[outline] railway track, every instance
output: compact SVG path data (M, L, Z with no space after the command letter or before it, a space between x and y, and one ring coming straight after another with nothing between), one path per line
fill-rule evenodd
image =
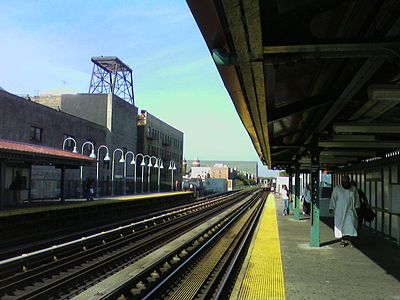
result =
M178 299L227 299L230 293L251 239L252 234L266 198L266 193L256 192L244 199L229 211L223 213L200 226L196 234L192 234L186 237L182 236L182 241L176 240L171 247L165 247L164 251L156 251L141 261L114 275L110 278L76 296L74 300L85 299Z
M228 228L218 236L215 236L215 241L211 241L204 250L189 258L186 264L179 272L175 272L171 277L154 288L151 294L146 295L143 299L186 299L226 299L228 298L235 279L241 265L241 255L243 255L249 240L250 233L254 228L254 224L261 209L263 201L260 201L259 205L254 205L245 212Z
M85 230L78 225L75 227L58 233L59 230L53 231L50 224L46 234L42 233L35 235L29 235L26 237L16 237L11 240L4 240L0 241L0 260L4 260L8 258L16 256L20 254L33 252L58 244L62 244L79 238L83 236L89 236L102 231L108 231L114 228L122 227L128 224L136 223L144 219L142 215L110 223L101 225L92 224L94 225L90 228ZM189 203L163 210L155 210L149 209L146 214L147 218L156 217L164 213L168 213L187 208L199 203L218 198L224 195L218 195L210 196L190 201L192 203Z
M64 244L6 260L0 262L1 277L0 282L0 298L5 299L68 299L132 264L181 235L210 218L214 217L230 207L240 199L246 197L248 193L242 193L234 196L223 196L179 210L110 230Z

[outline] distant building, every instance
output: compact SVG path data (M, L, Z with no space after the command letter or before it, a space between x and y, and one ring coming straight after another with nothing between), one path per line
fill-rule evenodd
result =
M191 179L200 178L204 181L204 187L206 193L218 192L222 192L233 189L233 178L234 172L232 172L228 166L221 164L215 164L211 167L207 166L202 166L199 160L197 159L191 162L190 177Z
M245 175L245 177L247 173L247 178L253 178L256 180L258 177L258 163L255 161L236 161L216 160L201 160L201 166L204 167L213 167L217 164L218 165L224 165L228 167L231 174L234 171L241 173ZM192 166L193 160L187 160L187 164L188 166ZM196 164L198 162L198 158L197 160ZM190 171L189 169L188 172Z
M234 183L235 171L227 166L228 165L219 164L215 164L211 169L211 178L216 179L225 179L224 190L221 191L224 191L228 190L231 191L234 187Z
M191 168L190 178L200 178L203 180L205 180L207 178L211 178L211 168L209 167L196 167L196 166Z
M197 159L192 161L191 164L192 167L200 167L200 162L198 158Z
M232 172L230 172L230 168L226 165L220 164L215 164L215 165L211 167L211 178L217 178L228 179L232 179Z
M251 179L257 182L258 176L258 165L256 161L219 161L209 160L201 161L198 159L185 161L187 168L187 173L191 179L199 177L204 181L208 178L217 180L215 182L211 180L207 185L204 185L207 192L209 192L214 189L216 192L224 190L231 190L243 187L243 182L238 179L238 173L250 180ZM220 179L224 180L224 184L221 183Z
M154 116L145 110L142 110L137 119L138 140L137 147L137 151L141 153L145 153L162 159L164 164L164 168L161 175L165 181L169 181L168 177L172 173L168 169L170 162L173 161L176 167L176 172L174 172L174 178L180 182L177 183L181 186L183 171L183 145L184 133L178 130Z

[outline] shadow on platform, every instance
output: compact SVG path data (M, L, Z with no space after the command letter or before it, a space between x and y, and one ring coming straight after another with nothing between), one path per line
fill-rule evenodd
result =
M360 236L353 241L354 247L377 264L389 274L395 278L400 282L400 248L392 242L377 234L373 231L365 227L364 226L361 230ZM321 221L331 228L333 232L334 225L332 217L321 217ZM333 244L341 240L333 240L327 242L321 243L321 247L322 246Z

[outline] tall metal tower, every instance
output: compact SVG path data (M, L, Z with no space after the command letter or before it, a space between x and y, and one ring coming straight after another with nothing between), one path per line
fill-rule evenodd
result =
M89 89L89 93L112 93L120 97L134 106L133 80L132 69L121 61L120 59L114 56L101 56L99 57L92 57L91 60L93 63L93 70Z

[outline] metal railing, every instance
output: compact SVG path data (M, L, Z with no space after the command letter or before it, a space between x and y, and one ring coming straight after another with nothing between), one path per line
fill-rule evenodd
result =
M60 180L50 179L32 179L31 181L30 200L40 200L51 199L58 200L61 196L61 187ZM84 188L81 184L80 180L66 180L64 187L65 199L77 199L81 198L81 195L84 195L83 190ZM95 195L98 191L98 197L111 196L111 180L105 180L103 181L99 181L99 190L95 191ZM135 183L133 179L127 179L126 187L128 196L130 194L141 193L142 189L142 183L138 180L135 187ZM124 183L123 178L114 180L114 195L123 195ZM143 182L143 191L146 193L152 192L154 193L158 191L157 182L151 182L149 190L148 182ZM160 183L160 192L167 192L171 190L170 184Z

